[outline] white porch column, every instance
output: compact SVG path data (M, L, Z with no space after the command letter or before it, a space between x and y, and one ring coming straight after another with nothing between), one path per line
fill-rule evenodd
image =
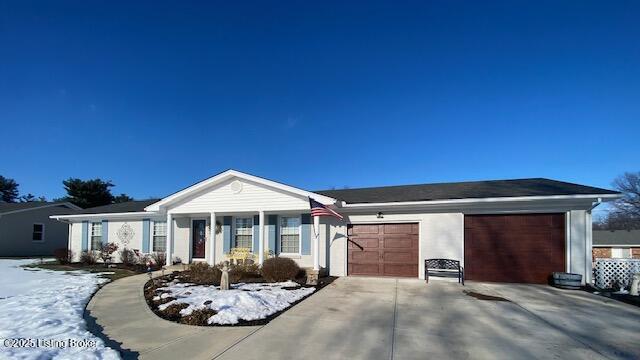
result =
M172 264L173 242L173 218L172 214L168 213L167 214L166 222L167 226L166 247L166 266L171 266Z
M313 216L314 226L313 249L313 270L319 270L319 254L320 250L319 231L319 222L320 218L316 215L314 218Z
M216 223L216 217L215 212L211 212L210 215L210 236L209 247L210 245L209 254L209 264L214 266L215 262L215 245Z
M259 237L258 256L258 260L259 264L262 264L264 260L264 233L265 225L264 227L265 220L265 216L264 211L260 211L259 214Z

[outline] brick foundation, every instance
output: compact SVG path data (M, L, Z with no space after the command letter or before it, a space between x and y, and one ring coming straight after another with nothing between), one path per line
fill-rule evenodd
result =
M611 258L611 254L612 254L611 248L599 247L597 248L593 248L592 251L592 257L594 262L596 258Z

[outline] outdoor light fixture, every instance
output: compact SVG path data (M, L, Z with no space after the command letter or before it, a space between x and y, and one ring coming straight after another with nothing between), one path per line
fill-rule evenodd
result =
M380 219L382 219L384 217L382 212L378 212L377 214L377 218Z

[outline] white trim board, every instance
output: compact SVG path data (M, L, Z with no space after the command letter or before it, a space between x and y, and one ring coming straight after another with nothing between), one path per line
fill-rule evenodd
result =
M618 194L594 194L592 195L563 195L541 196L500 197L486 198L473 198L457 199L439 200L419 201L397 202L362 203L355 203L351 204L346 202L342 202L342 208L355 208L378 207L408 206L417 205L429 205L452 204L488 203L513 202L521 201L525 202L529 201L548 200L569 200L592 199L616 199L622 196Z

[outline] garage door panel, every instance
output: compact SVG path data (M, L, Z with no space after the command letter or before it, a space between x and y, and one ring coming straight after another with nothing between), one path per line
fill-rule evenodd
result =
M411 249L415 247L415 240L411 238L406 237L394 238L385 237L383 244L384 249Z
M376 237L377 238L362 238L352 239L349 243L349 247L352 248L369 249L373 248L377 248L380 246L379 241L380 240Z
M352 264L349 266L350 274L357 275L381 275L379 270L379 266L376 262L376 264Z
M378 234L379 232L379 226L377 225L359 225L349 228L348 235L369 234Z
M382 259L385 264L392 262L403 263L407 263L413 265L415 261L415 252L411 251L385 251Z
M384 234L413 234L415 229L414 228L414 224L385 224L387 225L383 225L383 230Z
M418 277L418 224L412 224L357 224L348 226L349 241L348 252L348 265L347 269L349 275L400 276Z
M564 214L518 214L516 215L465 215L465 277L470 280L508 282L546 283L549 276L553 271L565 271L565 251Z
M350 256L350 260L357 262L370 263L376 263L376 265L379 261L379 252L377 251L356 251L358 252L353 252L351 258Z

